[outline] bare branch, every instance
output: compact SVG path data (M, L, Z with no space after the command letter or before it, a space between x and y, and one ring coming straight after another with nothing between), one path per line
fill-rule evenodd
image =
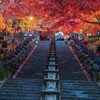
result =
M100 20L99 16L95 16L95 17L98 21L100 24Z
M63 6L61 2L58 0L57 0L60 5L64 8L65 8L66 4Z
M87 21L83 19L79 18L84 22L93 24L97 24L100 25L100 23L98 22L93 22Z

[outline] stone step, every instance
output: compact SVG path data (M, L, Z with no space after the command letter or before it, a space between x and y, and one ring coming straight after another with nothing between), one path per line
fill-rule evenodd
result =
M20 87L20 88L34 88L34 87L39 87L40 86L42 86L37 84L37 85L18 85L16 84L16 85L4 85L4 87L3 88L19 88ZM3 89L1 88L1 89ZM38 85L38 86L37 86Z
M87 86L85 85L89 86L87 85L92 86L97 86L95 82L77 82L79 81L73 82L64 82L60 81L61 85L78 85L83 86L81 85L85 86L83 85Z
M29 97L33 97L36 96L34 97L40 96L38 95L42 93L41 92L39 93L33 93L35 94L29 93L29 94L24 92L20 93L22 92L16 92L12 93L14 92L10 92L8 93L0 93L0 98L3 94L3 96L13 96L17 97L15 96L23 97L27 96ZM27 92L28 92L28 91L27 90Z
M37 47L30 57L29 59L23 67L21 71L18 74L17 78L15 79L10 79L4 84L2 88L0 88L0 100L40 100L41 96L41 92L42 88L44 75L45 69L46 68L45 65L47 64L47 60L50 48L50 41L39 41L39 43Z
M61 93L61 97L62 95L61 99L64 100L68 100L66 99L70 100L68 99L77 100L99 100L100 98L100 90L95 83L95 82L84 81L78 80L80 81L72 80L62 80L60 81L61 85L60 83Z
M82 97L84 98L82 98L70 96L63 96L62 95L61 100L100 100L100 98L93 97L87 98Z
M40 100L40 96L34 97L30 97L24 96L26 97L21 97L15 96L17 97L6 96L2 96L1 98L0 96L0 100L36 100ZM35 99L33 99L33 98L34 98Z
M31 82L27 81L26 82L22 81L10 81L6 83L9 84L26 84L24 85L31 84L29 85L33 84L34 86L34 84L42 84L43 80L42 82L41 81L39 81L39 82L34 82L35 81ZM40 82L41 83L38 83Z
M0 96L4 96L5 94L5 96L9 94L15 95L16 94L20 94L18 95L22 94L27 95L28 94L32 95L30 94L34 95L37 94L41 94L41 89L37 90L38 89L29 90L31 89L27 90L21 90L17 89L19 90L3 90L5 91L2 90L0 94Z
M100 91L100 89L96 88L91 88L93 87L89 88L88 87L86 88L76 86L78 87L65 87L59 86L62 88L60 89L64 89L77 90L83 90L92 91L92 90L96 91Z
M71 87L75 88L73 87L81 88L79 87L88 88L86 87L91 88L99 88L94 84L95 85L91 85L87 84L89 85L82 84L76 85L78 84L61 84L61 88L62 86L65 87Z
M87 95L94 96L96 97L97 96L97 97L100 97L100 91L96 91L94 92L94 91L83 91L83 90L76 90L76 92L82 92L82 94L87 94ZM75 90L71 90L70 92L69 90L63 90L63 91L61 90L63 93L62 94L66 94L66 95L75 95L75 93L74 92L75 92ZM74 91L74 92L73 92Z
M53 72L58 73L60 71L58 70L45 70L45 72Z
M93 93L97 93L100 94L100 90L98 89L99 90L95 89L84 89L86 90L80 89L69 89L65 88L67 89L61 87L61 91L63 92L67 92L65 93L69 92L68 93L72 91L83 91L85 93L89 93L87 92ZM96 92L94 92L94 91L95 91Z
M77 80L79 81L75 80L61 80L61 82L70 82L74 83L78 82L83 83L81 82L90 83L96 83L94 82L90 82L86 80Z
M61 81L60 79L61 83L66 83L79 84L96 84L96 82L91 82L79 80L71 81Z
M59 82L59 79L55 78L57 79L54 79L44 78L44 81L55 81Z
M84 84L79 84L79 86L76 85L78 84L70 84L66 83L68 84L61 84L61 86L66 87L73 87L71 86L76 87L83 87L84 88L89 87L90 88L91 87L98 88L96 84L92 85L93 84L86 84L88 85Z
M37 83L42 81L44 80L32 79L26 79L20 78L22 79L12 79L7 81L7 83L8 83L12 82L10 83L15 82L24 82L33 83Z
M14 79L8 80L6 84L3 84L5 85L1 88L0 89L0 95L1 99L0 100L12 100L10 99L15 100L22 100L23 97L23 100L24 100L24 99L27 95L27 99L25 100L32 100L32 98L36 98L33 100L37 99L35 100L39 100L41 96L41 92L42 88L43 79L38 79L24 78L18 78Z
M97 98L100 99L100 96L95 95L94 97L93 95L89 96L88 94L79 95L69 94L64 95L66 94L62 95L61 93L61 95L64 99L64 97L67 98L69 97L78 98L76 99L81 98L87 98L85 99L91 98L95 98L97 100Z
M8 93L13 93L11 94L16 93L21 93L25 94L30 93L28 94L39 93L37 94L41 93L41 89L43 88L39 89L36 88L32 89L19 89L21 88L17 89L13 90L15 89L4 89L0 91L0 93L1 91L0 96Z
M17 97L21 98L19 97L23 98L23 99L24 100L24 99L25 98L29 99L30 98L36 98L34 99L38 98L38 100L40 99L41 92L35 92L34 90L33 94L31 90L31 92L29 91L24 92L26 91L23 92L23 91L18 92L20 91L15 91L17 92L13 91L9 91L7 92L1 92L0 94L0 98L9 98L10 99L11 98L17 98ZM7 100L9 99L7 99L5 99ZM12 99L14 100L16 99ZM1 100L3 99L0 99ZM19 100L20 100L21 99L19 99Z
M80 80L60 80L60 83L63 84L63 83L66 84L64 83L75 84L83 84L88 85L86 84L91 85L97 84L95 83L97 82L92 82Z
M71 80L76 79L77 81L81 80L84 80L84 77L82 77L78 78L74 76L69 75L68 74L67 79L73 79ZM63 75L62 77L60 74L60 79L65 79L67 77ZM60 72L59 71L59 73L60 73Z
M60 91L56 90L58 91L54 91L42 90L42 93L45 94L52 94L50 93L55 94L60 94Z

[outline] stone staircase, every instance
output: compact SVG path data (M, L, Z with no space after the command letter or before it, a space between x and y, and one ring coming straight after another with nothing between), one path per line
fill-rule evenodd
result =
M57 41L56 44L57 52L58 64L59 68L60 84L61 96L61 100L100 100L100 90L96 84L95 82L89 82L86 77L83 71L80 66L77 62L77 61L69 48L69 46L68 46L62 41Z
M86 77L76 60L69 48L63 43L65 42L56 42L56 48L58 49L50 49L50 53L49 50L50 46L50 42L44 41L45 42L40 42L40 43L34 52L31 56L27 63L26 63L21 71L18 75L16 79L12 79L8 80L6 84L1 88L0 89L0 100L43 100L100 100L100 90L96 84L95 82L89 82ZM57 53L57 57L56 54L56 52ZM56 51L54 50L57 50L57 52Z
M60 92L60 88L59 75L59 70L57 62L56 52L55 41L52 37L50 48L49 55L47 61L47 63L44 76L44 83L42 88L42 92L41 99L39 100L61 100Z
M43 79L44 75L45 67L47 60L48 55L50 46L50 41L40 41L37 47L29 59L25 64L22 69L17 76L17 78L15 79L10 79L5 83L3 87L0 88L0 100L40 100L41 96L41 92L43 83Z
M61 100L100 100L100 90L94 82L92 82L81 80L62 80L60 81L61 85Z
M0 100L40 100L41 94L41 87L43 83L42 84L43 80L39 79L34 79L27 77L29 78L19 78L8 80L6 84L4 84L4 85L0 90Z

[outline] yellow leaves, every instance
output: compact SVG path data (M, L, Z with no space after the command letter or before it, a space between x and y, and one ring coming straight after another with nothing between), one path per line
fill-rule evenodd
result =
M8 31L12 32L13 29L8 27L3 21L2 13L0 13L0 31L1 31L6 28Z
M2 15L2 13L0 13L0 22L3 20Z
M6 25L3 23L3 20L1 12L0 15L0 30L4 29Z
M3 2L0 0L0 4L1 3Z
M28 16L24 18L23 18L20 24L20 28L21 26L23 31L27 31L29 29L31 32L35 27L36 29L36 26L39 22L36 17L32 16Z

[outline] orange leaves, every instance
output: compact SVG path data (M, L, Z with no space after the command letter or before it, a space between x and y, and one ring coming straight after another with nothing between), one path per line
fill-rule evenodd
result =
M0 32L4 29L6 28L9 32L10 30L11 32L12 28L9 28L6 23L3 22L3 18L1 12L0 15Z
M7 25L3 23L3 20L1 12L0 14L0 30L4 29L6 26Z

